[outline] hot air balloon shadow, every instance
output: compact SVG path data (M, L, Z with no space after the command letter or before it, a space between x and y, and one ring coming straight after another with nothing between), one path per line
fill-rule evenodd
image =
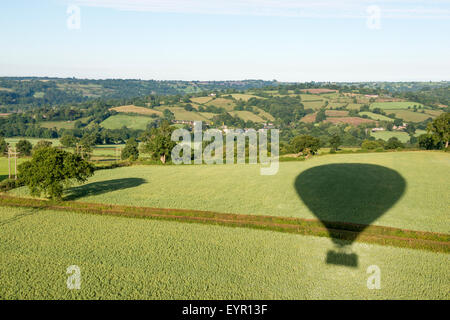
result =
M330 264L334 264L357 267L358 263L358 258L356 254L351 252L351 245L364 230L368 226L390 209L402 196L406 188L406 181L399 173L391 169L378 165L354 163L339 163L317 166L304 171L295 179L295 187L299 196L304 203L322 223L326 227L330 237L335 245L335 251L328 251L326 262Z

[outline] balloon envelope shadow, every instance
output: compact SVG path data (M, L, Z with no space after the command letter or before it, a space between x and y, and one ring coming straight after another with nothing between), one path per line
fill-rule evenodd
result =
M327 257L327 263L357 267L358 259L355 253L345 253L346 245L350 244L358 237L361 232L394 205L403 194L406 188L406 181L399 173L391 169L378 165L354 163L342 163L317 166L307 170L298 175L295 181L295 188L300 198L321 222L326 228L338 251L329 251Z

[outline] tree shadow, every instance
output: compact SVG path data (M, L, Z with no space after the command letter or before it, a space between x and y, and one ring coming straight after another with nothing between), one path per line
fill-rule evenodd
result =
M75 200L84 197L89 196L93 196L103 194L114 191L119 190L136 187L146 183L146 180L141 178L125 178L121 179L118 179L103 181L94 182L71 188L67 189L67 195L65 196L65 200Z
M354 241L364 229L390 209L402 196L406 188L406 181L399 173L391 169L377 165L354 163L356 164L345 163L318 166L307 170L298 175L295 181L295 187L298 194L301 199L327 229L332 240L340 252L329 252L327 256L327 263L340 264L357 267L357 258L355 254L350 254L340 251L347 251L343 248Z

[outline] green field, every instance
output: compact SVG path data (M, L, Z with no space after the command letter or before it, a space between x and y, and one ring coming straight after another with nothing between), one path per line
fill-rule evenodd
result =
M353 188L342 187L355 194L330 195L330 199L324 201L330 214L327 219L335 219L347 222L366 223L366 217L359 216L357 212L335 218L332 214L336 207L348 205L356 206L353 200L361 201L362 208L372 208L370 203L390 194L392 190L384 193L386 186L395 188L397 181L389 181L390 177L383 172L371 172L369 167L367 178L364 168L358 168L360 163L376 165L393 170L403 177L406 187L400 199L389 208L385 208L385 213L373 220L373 224L408 229L450 233L450 218L448 214L450 158L449 154L438 152L393 152L389 153L351 154L340 154L316 157L310 160L301 162L281 162L278 174L273 176L261 176L257 165L169 166L137 166L98 171L86 185L74 188L69 194L70 198L78 201L164 208L173 208L209 210L220 212L306 218L316 218L311 209L307 206L299 195L297 185L300 175L312 168L330 164L354 164L354 168L350 167L349 172L355 170L356 177L341 177L337 179L330 173L319 175L317 179L330 179L330 183L342 183ZM27 188L20 188L10 192L17 195L27 195ZM367 192L375 195L379 192L383 193L372 199L367 199ZM310 181L316 181L315 177L310 177ZM380 206L374 202L373 206Z
M386 110L384 111L388 114L393 113L395 114L397 118L403 119L405 121L416 122L420 122L425 120L429 118L434 118L436 117L431 114L426 113L428 110L423 113L421 113L421 111L416 112L408 110Z
M74 127L74 121L46 121L44 122L40 122L40 126L44 128L48 128L67 129L73 129Z
M360 112L359 115L366 115L371 119L376 120L380 120L393 122L394 120L390 118L383 115L378 114L370 112Z
M325 263L327 251L335 249L329 239L239 228L105 216L66 212L16 208L0 208L0 255L0 299L356 299L449 299L448 285L450 272L447 254L356 243L352 244L351 251L358 255L358 267L354 268ZM68 290L66 284L67 278L66 269L73 264L81 269L81 290ZM381 290L368 290L367 285L367 268L371 265L377 265L381 271Z
M416 102L376 102L371 104L371 108L390 109L408 109L409 106L412 110L415 104L418 107L425 107L421 104Z
M261 122L265 122L266 121L259 116L249 111L233 111L228 113L233 116L237 115L240 118L245 121Z
M145 116L117 114L109 117L100 124L103 127L107 129L119 129L125 126L130 129L141 130L146 130L147 124L153 121L152 118Z

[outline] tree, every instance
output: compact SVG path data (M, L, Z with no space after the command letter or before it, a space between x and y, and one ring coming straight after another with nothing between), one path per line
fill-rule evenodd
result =
M39 196L43 193L47 197L51 199L61 199L65 187L69 186L76 181L80 183L84 182L94 174L94 166L88 162L82 159L80 155L74 154L51 147L44 147L37 150L33 155L32 159L19 165L18 169L19 173L19 178L29 189L32 196Z
M34 153L37 150L41 148L45 148L50 147L52 146L52 142L50 141L45 140L42 140L38 141L36 145L33 148Z
M317 138L307 135L301 135L293 138L291 142L291 148L294 153L307 155L308 154L314 154L317 152L320 147L320 140Z
M74 148L78 142L78 138L70 134L67 134L67 133L63 135L60 140L61 145L67 148Z
M23 156L30 156L33 147L31 143L27 140L23 140L25 139L21 140L16 144L17 153L18 152Z
M168 109L164 109L163 114L164 119L169 120L167 121L171 121L175 119L175 117L173 113Z
M316 117L315 121L317 122L321 122L325 120L326 118L325 110L323 107L316 115Z
M379 148L382 147L377 141L365 140L364 140L361 145L361 148L365 150L374 150Z
M418 137L418 143L420 147L420 148L428 150L439 149L440 149L440 145L439 138L436 136L438 135L428 134L423 134Z
M337 134L333 134L330 139L329 142L332 149L330 150L337 151L339 147L341 144L341 137Z
M387 142L384 147L386 149L392 149L403 148L404 146L402 142L396 137L391 137Z
M446 147L443 148L447 149L449 144L450 136L450 112L447 112L442 114L432 122L428 124L427 131L432 134L436 135L440 142Z
M150 153L154 159L158 160L159 159L162 163L166 163L167 160L170 159L171 152L176 144L175 142L171 140L171 135L174 129L170 125L168 121L162 121L160 128L153 128L149 131L145 132L142 138L144 142L142 149L142 153Z
M6 155L4 154L8 152L8 148L9 144L7 143L3 137L0 137L0 151L1 155Z
M121 153L121 159L124 160L129 159L132 161L133 161L137 160L139 156L138 143L134 138L130 138L127 142L124 148Z

